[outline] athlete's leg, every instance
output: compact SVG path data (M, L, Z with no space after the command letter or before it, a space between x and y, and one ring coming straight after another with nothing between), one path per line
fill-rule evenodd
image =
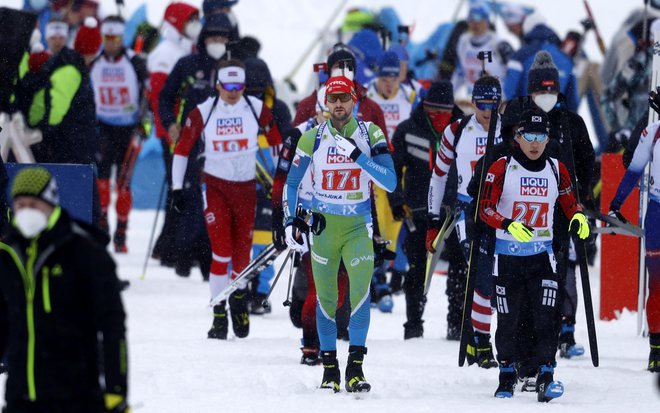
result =
M341 221L344 217L328 214L324 214L327 224L325 229L321 234L312 236L311 249L312 272L317 293L316 322L321 351L336 351L337 328L335 319L338 297L337 273L341 259L341 249L344 233Z

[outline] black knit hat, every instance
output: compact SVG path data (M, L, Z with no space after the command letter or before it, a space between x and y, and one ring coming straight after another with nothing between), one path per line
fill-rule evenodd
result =
M549 134L549 123L547 114L543 110L537 109L529 109L522 113L519 124L518 132L521 133L527 132L534 133L542 133Z
M436 108L452 110L454 104L453 87L451 82L445 80L433 82L431 85L426 96L423 101L423 104Z
M327 59L327 70L329 75L331 71L333 66L333 65L340 61L346 60L350 61L352 65L353 71L355 71L356 61L355 56L345 44L337 43L333 48Z
M559 76L557 68L554 63L550 54L546 50L541 50L536 55L528 74L528 94L544 91L559 92Z
M262 89L273 84L272 77L266 62L258 58L250 58L244 61L246 68L246 88L251 89L251 88Z

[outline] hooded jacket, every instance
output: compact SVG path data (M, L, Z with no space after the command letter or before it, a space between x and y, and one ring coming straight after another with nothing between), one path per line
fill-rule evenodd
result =
M566 105L569 110L574 112L578 110L579 100L577 86L577 80L573 73L573 62L567 55L562 52L558 45L559 40L556 34L549 28L543 24L539 24L524 36L522 47L512 55L507 65L507 71L505 80L503 84L503 92L505 100L511 100L519 96L528 96L527 83L529 70L533 64L536 53L541 50L545 50L549 52L558 71L560 86L560 92L566 96Z
M5 394L6 400L47 402L55 400L102 401L102 391L125 395L127 391L127 359L125 329L125 317L114 263L92 228L71 219L64 210L56 208L45 231L33 240L26 240L13 226L0 246L0 318L0 351L8 356L8 375ZM104 367L105 390L99 383L99 366L101 361Z
M173 123L182 124L191 110L214 94L217 75L217 66L220 59L216 60L209 56L206 50L205 42L206 38L215 35L222 35L228 37L231 42L231 25L227 17L223 13L212 15L208 17L199 36L197 43L197 51L178 60L160 93L158 111L165 132Z

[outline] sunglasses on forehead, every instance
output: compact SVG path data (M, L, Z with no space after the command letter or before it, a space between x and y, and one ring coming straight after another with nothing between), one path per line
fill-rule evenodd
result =
M526 141L530 143L534 142L535 140L540 143L541 143L545 142L548 138L548 134L544 133L527 132L523 132L518 134Z
M347 93L342 93L340 94L330 94L326 97L328 102L330 103L334 103L338 100L345 103L352 99L351 94Z
M246 84L242 83L221 83L222 88L227 91L240 91L244 89Z

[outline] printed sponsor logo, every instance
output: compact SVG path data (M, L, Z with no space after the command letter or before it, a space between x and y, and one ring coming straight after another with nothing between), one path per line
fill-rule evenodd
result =
M336 164L353 163L353 160L351 158L337 153L337 148L333 146L329 147L328 148L327 155L327 159L326 159L328 164Z
M383 131L379 128L379 129L375 131L374 136L374 138L384 137L384 135Z
M325 198L330 199L336 200L340 200L344 197L342 195L332 194L323 193L319 192L320 193L316 193L316 196Z
M231 118L221 118L217 120L216 129L216 133L218 136L227 135L233 135L240 134L244 133L243 122L242 117L235 117Z
M290 166L290 165L289 161L283 159L281 160L280 161L280 169L284 170L288 170Z
M542 281L542 287L546 288L552 288L556 289L558 288L558 284L557 281L544 279Z
M101 72L102 82L121 82L125 81L125 73L123 67L104 67Z
M370 255L366 256L361 256L353 258L350 262L351 267L354 267L360 264L360 262L373 261L374 261L374 257L373 255Z
M487 137L477 137L476 139L475 152L476 155L484 155L485 153L487 141Z
M293 165L297 167L298 165L299 167L300 161L300 156L296 154L292 162Z
M520 194L528 196L547 196L548 192L548 178L526 177L521 177L520 183L521 187Z
M242 139L230 140L213 140L213 147L214 151L224 153L228 153L240 151L248 149L248 141L247 137Z
M540 116L532 116L532 122L542 122L542 117ZM553 83L555 82L550 81Z
M361 192L353 192L355 193L350 193L346 195L346 199L349 200L359 200L363 199L363 193Z
M312 259L322 265L327 265L328 261L328 259L317 254L313 251L311 253Z
M282 158L288 159L289 157L290 152L289 148L285 147L284 147L282 151Z
M495 175L492 173L487 173L485 181L488 182L493 183L494 181Z

